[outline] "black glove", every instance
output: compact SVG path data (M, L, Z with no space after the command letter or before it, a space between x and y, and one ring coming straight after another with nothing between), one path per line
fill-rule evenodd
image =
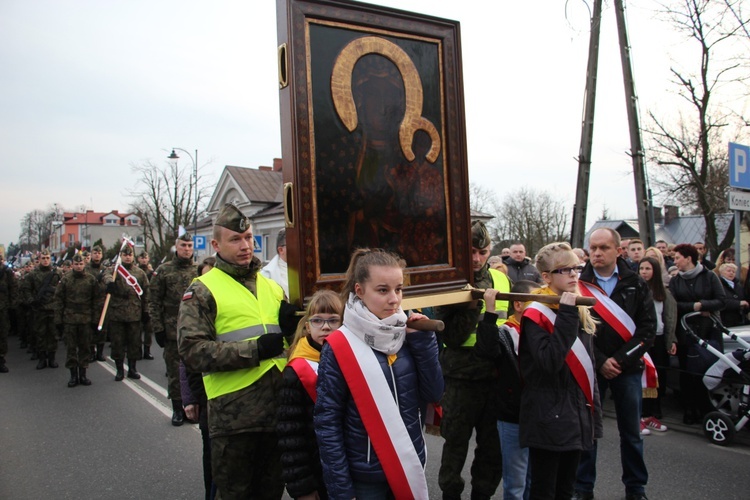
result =
M281 333L269 333L260 336L257 340L258 354L260 360L276 357L284 351L283 336Z
M111 295L115 295L116 290L116 286L115 282L111 282L106 285L106 293Z
M299 317L296 313L302 309L296 305L282 300L280 305L278 321L279 319L279 326L286 335L293 335L297 328L298 324L302 317L300 314Z
M154 337L158 345L162 348L164 348L166 339L166 332L164 331L156 331L158 332L154 332Z

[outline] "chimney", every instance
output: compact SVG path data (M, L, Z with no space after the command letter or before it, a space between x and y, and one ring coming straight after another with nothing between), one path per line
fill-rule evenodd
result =
M654 223L662 223L664 222L664 218L663 214L662 209L661 207L655 207L653 208L654 214Z
M273 171L277 172L281 172L282 170L282 159L278 158L274 158L273 161Z
M665 211L664 220L664 224L667 225L672 221L679 217L679 207L672 205L665 205L664 209Z

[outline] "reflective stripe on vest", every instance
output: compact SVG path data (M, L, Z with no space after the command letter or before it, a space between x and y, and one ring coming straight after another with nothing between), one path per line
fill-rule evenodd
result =
M509 293L511 288L510 281L508 277L503 273L495 269L490 268L488 270L492 279L493 284L492 288L500 292ZM498 315L497 326L503 325L507 320L507 314L509 302L505 300L495 300L495 310ZM476 325L473 330L465 342L460 347L473 347L476 343ZM480 313L480 320L486 309L484 302L483 301Z
M253 340L266 333L281 333L278 323L278 314L280 303L284 296L283 289L276 283L257 272L256 277L257 298L243 285L216 267L206 274L195 279L200 281L208 288L215 300L217 311L215 322L217 341L224 342ZM207 397L211 399L243 389L253 384L267 372L275 367L281 371L286 364L286 358L281 357L259 361L259 366L223 372L204 373L203 379Z

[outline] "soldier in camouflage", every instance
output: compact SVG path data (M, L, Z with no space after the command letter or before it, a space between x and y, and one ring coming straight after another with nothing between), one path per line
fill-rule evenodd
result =
M8 351L8 335L10 328L10 311L15 308L18 299L17 292L17 285L14 273L11 269L6 266L4 256L0 255L0 373L6 373L9 371L7 367L5 357Z
M105 269L102 262L103 254L102 248L96 244L91 251L90 261L85 265L85 271L95 278L99 284L99 291L96 306L96 316L94 324L98 326L98 322L104 305L106 294L104 285L102 281ZM90 350L91 348L91 362L98 361L104 361L104 345L107 334L107 322L105 321L101 331L96 328L92 330Z
M59 366L55 359L58 344L57 333L54 322L54 312L55 306L54 297L55 289L62 277L62 273L51 266L51 256L49 250L43 250L40 255L39 264L26 278L23 285L24 301L31 307L33 324L33 332L38 360L37 369L42 369L46 367L55 368Z
M145 360L153 360L154 358L150 351L152 343L153 323L151 319L142 325L142 333L143 353L142 358ZM154 272L154 271L150 262L150 257L147 251L144 250L137 256L138 266L145 274L151 284Z
M86 373L90 358L90 342L92 331L96 324L97 318L96 309L99 293L99 285L94 277L85 271L85 263L82 255L77 254L72 257L72 270L63 277L55 292L56 306L55 322L58 329L62 330L67 350L65 367L69 369L71 376L67 387L74 387L79 384L86 386L91 385L91 381L87 377Z
M208 399L208 421L211 440L212 472L219 499L281 498L284 486L281 476L280 456L275 429L277 393L282 383L281 371L285 365L284 350L284 335L293 335L298 320L293 314L297 308L286 303L283 291L279 285L259 273L260 262L253 254L253 236L251 223L234 205L225 204L214 223L212 245L216 253L216 267L194 281L184 294L178 318L178 342L179 352L188 370L202 373Z
M117 272L115 267L106 271L103 275L102 281L111 297L107 313L111 352L111 357L115 362L117 371L114 381L122 381L124 377L124 358L127 353L128 365L128 378L137 379L141 377L137 370L137 361L141 356L141 323L149 318L147 308L149 284L145 274L134 263L134 256L133 249L127 244L120 252L122 267L131 277L127 279ZM127 281L132 278L132 282ZM115 276L113 281L113 272Z
M484 308L476 301L468 306L464 304L442 307L436 311L436 316L445 322L445 330L441 333L444 344L440 357L445 383L445 392L442 403L444 413L441 423L441 434L445 439L443 447L438 480L444 499L460 499L464 488L464 481L460 476L465 462L472 433L476 430L476 446L471 471L471 499L490 499L494 494L502 478L502 460L497 423L500 389L497 369L491 360L477 355L474 347L477 325ZM490 254L491 240L484 224L477 221L472 226L472 259L475 287L509 291L509 287L494 285L487 261ZM507 318L507 303L496 308L499 316L504 311Z
M192 281L197 275L197 267L193 261L193 243L191 234L186 233L175 240L175 253L172 260L160 266L153 274L150 286L150 307L151 321L156 341L163 349L163 357L166 365L168 378L168 398L172 401L173 414L171 419L172 425L179 426L183 424L185 416L181 397L179 374L179 364L180 360L177 347L177 319L180 305L183 295Z

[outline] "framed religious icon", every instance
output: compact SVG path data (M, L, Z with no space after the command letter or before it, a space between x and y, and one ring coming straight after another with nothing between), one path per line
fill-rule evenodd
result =
M407 281L405 295L423 295L460 289L472 280L467 160L459 29L458 22L355 2L326 0L278 0L279 76L285 209L290 290L290 300L301 303L319 288L339 289L354 248L385 248L405 258Z

